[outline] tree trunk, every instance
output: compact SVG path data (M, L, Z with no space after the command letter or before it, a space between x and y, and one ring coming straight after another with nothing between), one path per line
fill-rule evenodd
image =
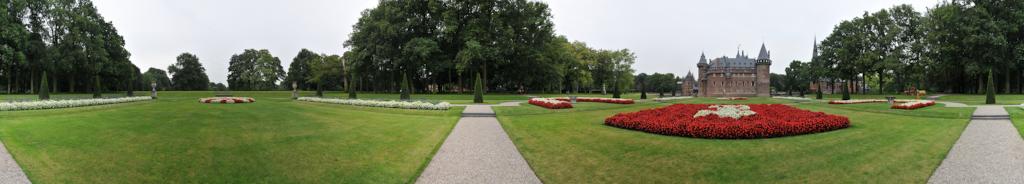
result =
M1004 85L1005 83L1004 90L1004 94L1009 94L1010 92L1010 72L1009 68L1007 68L1005 74L1004 73L1005 78Z
M883 86L884 82L883 77L883 73L884 72L880 71L878 73L878 82L878 94L883 94Z
M68 77L69 94L70 93L74 93L76 92L75 88L75 84L76 82L74 76L74 74L70 74Z
M835 85L836 81L835 78L831 78L833 79L830 79L830 83L829 86L831 91L830 94L835 94L835 89L836 83Z

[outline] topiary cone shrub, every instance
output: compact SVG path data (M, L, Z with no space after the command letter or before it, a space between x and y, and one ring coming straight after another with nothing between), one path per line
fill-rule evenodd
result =
M986 104L994 104L996 103L995 94L995 89L993 75L991 69L990 70L988 76L987 82L986 93Z
M353 74L351 77L347 87L348 94L348 98L351 99L357 99L356 89L355 85L355 81L358 81L354 78L357 77Z
M45 71L42 73L41 82L39 87L40 89L39 96L39 100L46 100L50 99L49 90L48 79L47 74Z
M403 74L402 79L401 85L401 89L400 100L405 101L407 101L411 99L410 94L410 88L409 83L405 74Z
M484 103L483 96L483 88L482 79L479 73L477 73L474 88L474 103Z

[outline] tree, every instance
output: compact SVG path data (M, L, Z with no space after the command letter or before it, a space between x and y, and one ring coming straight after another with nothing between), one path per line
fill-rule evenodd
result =
M400 96L400 100L405 101L411 100L410 99L410 89L411 91L407 78L407 76L403 74L402 81L401 86L402 84L402 88Z
M357 79L356 75L353 73L351 77L349 79L351 80L347 86L348 98L351 99L357 99L356 89L355 84L355 82Z
M39 99L42 100L46 100L50 99L49 90L48 79L45 71L43 71L41 79L40 86Z
M479 73L476 76L476 78L474 88L474 103L484 103L483 98L483 88L482 79Z
M311 89L313 87L306 82L310 77L311 74L309 61L318 59L321 57L318 54L303 48L295 57L290 65L286 76L282 84L290 84L294 82L298 85L298 89L307 90Z
M283 79L285 74L280 63L280 59L271 55L269 51L265 49L260 50L250 49L246 49L243 53L232 56L229 63L229 74L227 79L228 85L232 90L271 90L277 88L277 81Z
M995 87L995 83L993 77L993 72L990 70L988 73L987 87L986 94L986 104L996 104L995 93L996 88Z
M209 81L208 77L205 72L205 68L201 64L196 56L190 53L182 53L176 58L177 62L167 68L172 76L171 81L174 90L207 90Z
M322 96L326 85L336 85L341 83L329 79L340 79L341 73L341 68L342 60L340 56L334 55L327 55L325 54L320 56L309 58L312 59L306 62L310 71L310 75L306 77L306 82L316 84L317 96Z
M639 86L638 85L638 89L641 93L641 95L640 99L647 99L646 90L647 92L647 87L645 84L646 81L648 77L648 75L644 73L639 73L641 74L638 74L636 78L635 78L637 82L636 82Z
M167 74L164 70L150 67L145 73L142 74L147 87L151 82L156 82L158 89L162 91L169 89L172 87L171 81Z

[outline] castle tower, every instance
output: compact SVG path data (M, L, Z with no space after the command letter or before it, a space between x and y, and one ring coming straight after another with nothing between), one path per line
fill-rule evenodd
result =
M771 66L770 52L766 48L764 44L762 44L757 58L756 59L756 84L755 88L757 96L762 97L767 97L771 96L770 85L770 64Z
M697 75L698 96L707 96L707 95L704 89L707 89L707 77L706 75L709 65L706 58L704 53L702 51L699 61L697 65L698 67L698 77Z
M692 73L693 72L688 72L687 74L682 80L680 88L681 94L683 96L691 96L696 95L693 93L693 89L695 85L695 79Z

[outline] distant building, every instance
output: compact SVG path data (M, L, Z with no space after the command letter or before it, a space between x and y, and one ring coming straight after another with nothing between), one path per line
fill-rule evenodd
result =
M742 52L738 52L735 58L731 58L724 56L708 61L702 52L698 65L698 96L703 97L755 97L753 96L765 97L770 96L770 72L769 68L771 64L770 54L763 43L757 58L751 58Z
M694 76L693 76L692 72L688 72L687 74L680 82L681 87L680 88L681 96L693 96L695 95L698 88L697 83Z

